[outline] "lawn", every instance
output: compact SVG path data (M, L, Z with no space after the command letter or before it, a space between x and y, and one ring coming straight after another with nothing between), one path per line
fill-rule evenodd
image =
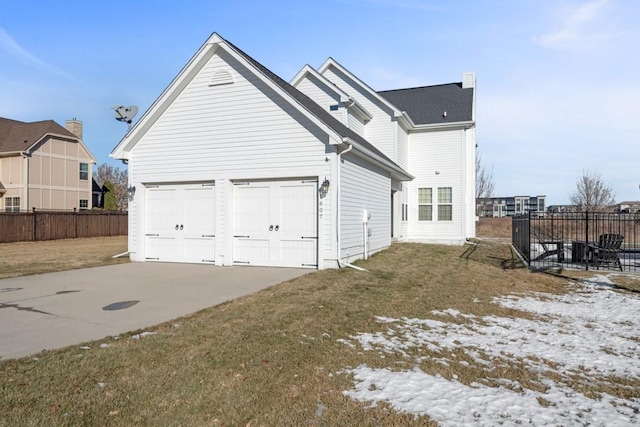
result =
M477 246L457 247L400 243L357 264L369 272L348 269L314 272L271 288L153 328L140 335L140 331L21 359L0 361L0 425L396 425L525 424L572 425L598 423L604 418L617 425L631 425L640 421L640 333L636 332L640 282L635 276L601 273L595 276L579 272L532 273L520 265L508 245L481 241Z
M0 244L0 279L35 274L121 263L130 261L128 257L113 258L113 256L124 253L127 249L127 236L115 236L113 237L104 237L28 242L6 243Z

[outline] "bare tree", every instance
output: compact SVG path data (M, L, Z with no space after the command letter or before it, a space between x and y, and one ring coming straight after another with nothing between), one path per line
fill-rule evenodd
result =
M493 177L493 165L490 171L486 169L484 165L482 164L482 160L479 152L476 149L476 157L475 168L476 178L475 187L476 199L481 198L491 197L493 195L495 183Z
M591 171L583 171L582 176L578 179L576 191L569 197L572 204L577 206L581 209L588 210L599 210L611 205L615 204L615 199L613 191L610 187L604 184L599 173Z
M106 163L102 163L95 169L93 176L96 182L102 187L106 184L109 186L115 202L115 209L120 210L127 210L128 206L128 197L127 193L128 179L128 175L127 170L123 170Z

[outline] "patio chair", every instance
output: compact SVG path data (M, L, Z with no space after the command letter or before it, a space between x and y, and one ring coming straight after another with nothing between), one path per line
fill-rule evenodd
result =
M619 234L603 234L599 236L597 245L589 245L590 258L595 266L599 269L601 265L613 264L623 271L623 269L619 255L624 236Z
M553 255L557 255L558 262L564 262L564 242L560 239L546 239L542 237L538 229L533 228L533 232L536 238L543 249L543 253L534 259L534 261L539 261ZM548 245L555 245L555 249L550 249Z

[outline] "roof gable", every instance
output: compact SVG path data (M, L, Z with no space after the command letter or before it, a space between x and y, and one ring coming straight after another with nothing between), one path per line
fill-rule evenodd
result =
M223 49L234 57L249 70L275 90L287 101L302 112L321 128L330 133L334 134L340 142L349 141L358 145L356 149L388 167L393 174L401 179L412 179L413 177L401 168L361 136L337 120L328 112L303 93L268 69L234 45L214 32L211 37L201 47L175 78L113 150L110 156L115 158L128 159L128 153L193 79L216 53L218 49Z
M366 122L372 119L372 115L357 101L346 92L327 79L327 78L308 65L305 65L291 81L290 84L297 88L300 83L305 79L309 79L311 81L315 80L318 84L323 86L323 90L327 92L332 92L338 96L342 104L365 122Z
M378 94L408 114L416 125L438 124L473 121L473 88L463 88L462 82L438 85L383 91L379 91Z
M27 151L43 138L47 134L60 136L79 141L78 137L63 127L52 120L48 120L35 122L23 122L4 118L0 118L0 153L16 152Z

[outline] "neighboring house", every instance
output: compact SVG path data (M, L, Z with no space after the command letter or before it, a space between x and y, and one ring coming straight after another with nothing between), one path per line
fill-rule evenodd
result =
M616 213L635 213L633 214L640 212L640 201L624 201L617 204L615 210Z
M66 122L66 129L52 120L33 122L23 122L0 117L0 188L0 205L5 212L19 212L33 209L54 210L92 209L92 165L97 161L82 141L82 122L75 119Z
M479 198L477 201L477 208L478 216L483 217L492 217L497 218L525 214L530 212L539 215L543 215L546 210L546 195L539 195L537 196L522 196L500 197Z
M466 74L463 83L393 91L376 92L330 58L318 71L306 66L289 84L217 34L212 35L147 111L114 149L110 156L128 162L131 194L129 205L129 248L131 260L208 263L222 265L259 265L320 268L335 268L388 247L394 240L461 244L475 234L474 176L475 164L475 75Z
M100 209L104 208L104 198L106 193L110 191L104 184L102 187L92 178L92 207L95 208L100 208Z

